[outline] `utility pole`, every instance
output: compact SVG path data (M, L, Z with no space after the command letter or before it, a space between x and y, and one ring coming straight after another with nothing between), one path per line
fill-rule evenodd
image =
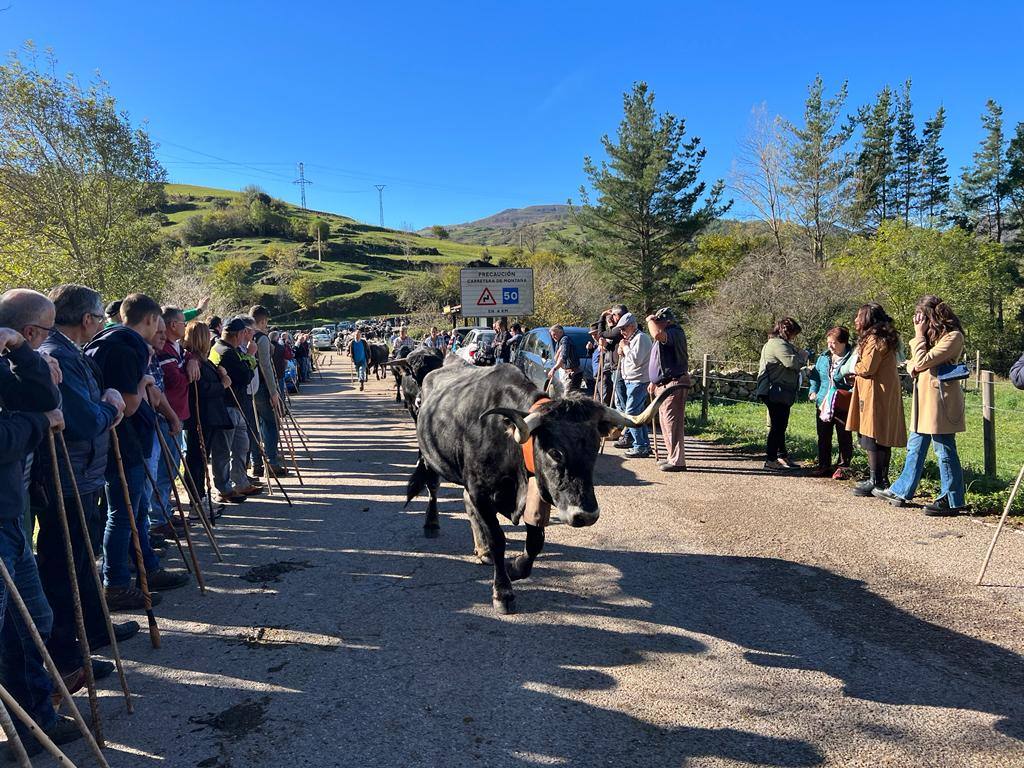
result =
M379 195L379 223L381 228L385 227L384 226L383 201L383 191L386 185L374 185L378 191Z
M299 178L292 183L300 185L301 197L301 207L304 211L307 209L306 196L306 185L312 185L313 182L306 179L304 175L304 163L299 161L298 168Z

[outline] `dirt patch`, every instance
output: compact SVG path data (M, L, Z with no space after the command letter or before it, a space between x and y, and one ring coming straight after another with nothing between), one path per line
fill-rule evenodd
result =
M329 651L335 651L343 644L340 640L293 630L286 626L266 626L264 627L252 627L244 633L236 636L238 644L255 649L267 649L271 650L289 647L295 647L312 650Z
M270 702L270 697L265 696L257 700L248 699L216 714L210 714L207 718L192 717L189 722L209 727L217 731L226 739L232 741L238 741L261 727L264 721L266 712Z
M281 576L288 573L307 569L313 567L309 561L289 560L285 560L254 567L238 577L252 583L262 583L281 582Z

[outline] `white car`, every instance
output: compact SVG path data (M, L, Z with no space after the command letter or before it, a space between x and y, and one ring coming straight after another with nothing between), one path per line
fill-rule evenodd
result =
M495 331L491 329L472 329L465 337L456 351L455 354L470 363L474 363L476 355L479 350L490 346L495 335Z
M328 350L332 348L333 334L325 328L320 327L312 329L312 338L314 348L318 350Z

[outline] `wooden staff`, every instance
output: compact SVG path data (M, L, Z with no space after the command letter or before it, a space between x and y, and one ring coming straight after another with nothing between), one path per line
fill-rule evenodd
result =
M197 513L219 562L224 562L210 522L205 517L195 484L188 469L187 462L180 461L179 453L179 465L184 467L185 474L184 479L180 472L174 468L170 451L166 441L161 432L157 431L157 435L163 457L169 476L173 478L171 485L176 501L190 551L193 555L193 560L196 564L196 570L198 575L199 569L195 554L188 523L176 484L177 480L181 479L192 504L197 509ZM195 493L193 498L193 488Z
M147 617L152 647L157 650L160 646L160 635L152 605L152 601L148 586L148 580L133 508L131 502L130 492L126 477L116 428L110 432L115 461L117 465L123 495L128 514L140 588L143 594L145 612Z
M75 564L74 553L65 505L54 436L54 429L47 432L57 510L63 535L65 552L71 589L74 616L91 712L93 732L98 745L102 748L104 743L96 686L91 659L91 650L89 646ZM91 550L87 556L92 557Z
M268 492L271 488L269 481L270 477L276 482L289 506L293 506L292 502L288 496L287 492L271 466L264 449L252 425L251 426L246 419L247 428L251 438L255 443L263 460L268 476ZM235 402L237 407L241 410L241 406L236 394L229 388L228 390ZM254 408L253 412L258 424L259 417Z
M19 768L32 768L30 760L23 743L19 736L9 713L5 706L0 705L0 729L2 729L7 739L8 747L18 764ZM30 718L31 726L35 725Z
M298 467L295 452L294 443L292 439L290 431L287 426L286 422L284 422L279 414L275 413L275 419L277 424L279 435L283 435L285 444L290 455L292 466L300 485L305 485Z
M28 732L54 757L58 765L69 766L75 768L75 764L64 754L4 687L0 684L0 701L15 714L25 727ZM4 707L0 706L0 722L8 738L8 743L18 761L20 768L32 768L31 763L23 744L17 734L12 720Z
M656 462L660 460L660 456L658 443L657 422L657 413L651 421L652 437L652 442L654 450L654 457Z
M46 668L50 673L67 707L98 762L104 768L110 768L91 732L85 722L62 678L61 674L45 646L28 608L24 602L2 558L0 558L0 573L5 583L11 599L15 604L43 661ZM5 705L21 718L19 710L24 713L13 699L4 698Z
M198 386L193 389L195 403L194 408L194 414L196 422L196 430L199 440L200 453L203 461L204 473L204 489L206 493L207 501L207 507L210 523L214 523L214 517L212 505L212 489L209 481L208 462L208 455L206 450L200 414Z
M191 573L192 570L184 553L178 533L174 527L173 522L161 500L159 498L159 491L155 480L147 465L143 463L144 470L148 481L152 489L153 494L153 499L159 502L158 507L164 521L171 529L171 533L183 562L187 570Z
M107 630L112 653L118 673L128 713L132 714L134 709L121 658L118 644L101 577L98 568L94 565L91 569L97 591L100 604ZM68 449L62 432L58 432L56 436L61 446L76 503L80 524L82 529L84 545L90 554L94 551L83 502L79 491Z
M983 580L999 536L1014 502L1016 496L1024 479L1024 466L1022 466L1006 504L991 543L989 547L980 572L977 581L978 586L982 585Z
M314 457L310 450L309 446L307 442L307 438L298 424L291 410L287 410L286 413L286 418L290 419L292 425L298 438L304 449L310 462L314 463Z

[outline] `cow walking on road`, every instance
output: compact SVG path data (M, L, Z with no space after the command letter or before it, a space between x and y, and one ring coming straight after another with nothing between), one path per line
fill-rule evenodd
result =
M417 424L420 458L408 484L407 503L426 488L430 494L424 531L429 538L439 534L436 491L442 479L461 485L473 532L477 559L494 564L492 604L499 613L508 614L515 609L511 582L528 577L544 543L544 530L552 510L561 521L573 527L592 526L600 515L593 485L593 471L602 437L617 426L630 427L649 422L666 393L637 417L623 415L591 399L574 396L550 400L514 366L503 364L481 369L451 356L442 367L428 374L423 381ZM525 553L505 563L506 541L498 516L527 524Z

